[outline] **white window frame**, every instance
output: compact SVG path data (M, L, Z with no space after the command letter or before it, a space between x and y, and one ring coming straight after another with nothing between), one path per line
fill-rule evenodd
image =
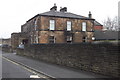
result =
M38 43L38 36L36 36L36 43Z
M82 31L86 31L87 29L87 23L86 22L82 22Z
M55 20L50 20L49 23L50 24L49 27L50 30L55 30Z
M37 30L37 25L35 25L35 30Z
M67 41L72 41L72 36L67 36Z
M67 31L71 31L72 29L72 22L71 21L67 21Z
M35 21L35 25L37 25L37 18Z
M73 37L71 36L67 36L67 44L68 42L72 43Z
M54 37L53 39L53 43L55 43L55 37L56 36L50 36L50 37ZM49 41L51 41L51 39L49 37Z

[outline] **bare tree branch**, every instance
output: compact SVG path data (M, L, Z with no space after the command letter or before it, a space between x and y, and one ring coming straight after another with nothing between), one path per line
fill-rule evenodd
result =
M109 16L106 21L105 19L103 22L103 24L105 29L113 31L119 31L120 30L120 26L118 24L118 17L116 15L112 20Z

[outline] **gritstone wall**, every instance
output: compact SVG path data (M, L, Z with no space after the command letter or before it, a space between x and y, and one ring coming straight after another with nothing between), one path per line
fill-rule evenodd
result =
M31 57L48 62L53 63L60 65L71 67L78 69L79 69L92 72L97 73L114 77L118 77L120 76L119 71L120 70L119 65L119 58L118 60L119 52L119 46L115 44L108 43L100 44L95 44L88 43L84 44L39 44L29 45L25 46L25 49L17 49L17 54Z

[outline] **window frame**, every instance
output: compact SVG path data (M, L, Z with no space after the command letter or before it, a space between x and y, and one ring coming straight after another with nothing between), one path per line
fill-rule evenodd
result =
M49 36L49 43L55 43L55 36ZM52 37L54 38L51 38Z
M55 20L49 20L49 30L55 30ZM52 21L54 22L51 22Z
M38 38L38 37L37 35L35 41L36 39L36 43L39 43Z
M83 32L87 31L87 23L86 22L82 22L82 31L85 31Z
M70 36L66 36L66 39L67 43L72 43L73 41L73 36L71 34Z
M82 37L82 42L87 42L87 37L85 36Z
M72 21L67 21L67 31L72 31ZM69 24L68 25L68 23L69 23Z

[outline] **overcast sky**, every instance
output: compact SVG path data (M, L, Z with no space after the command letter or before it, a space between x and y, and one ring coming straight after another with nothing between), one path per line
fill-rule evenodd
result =
M93 18L97 20L97 21L101 23L108 17L112 18L116 16L118 16L118 3L120 0L1 0L0 3L0 38L9 38L13 32L20 32L21 30L21 25L23 25L27 20L31 18L37 14L45 12L50 10L50 8L56 3L59 11L60 7L67 7L68 11L79 15L85 16L87 17L90 10Z

